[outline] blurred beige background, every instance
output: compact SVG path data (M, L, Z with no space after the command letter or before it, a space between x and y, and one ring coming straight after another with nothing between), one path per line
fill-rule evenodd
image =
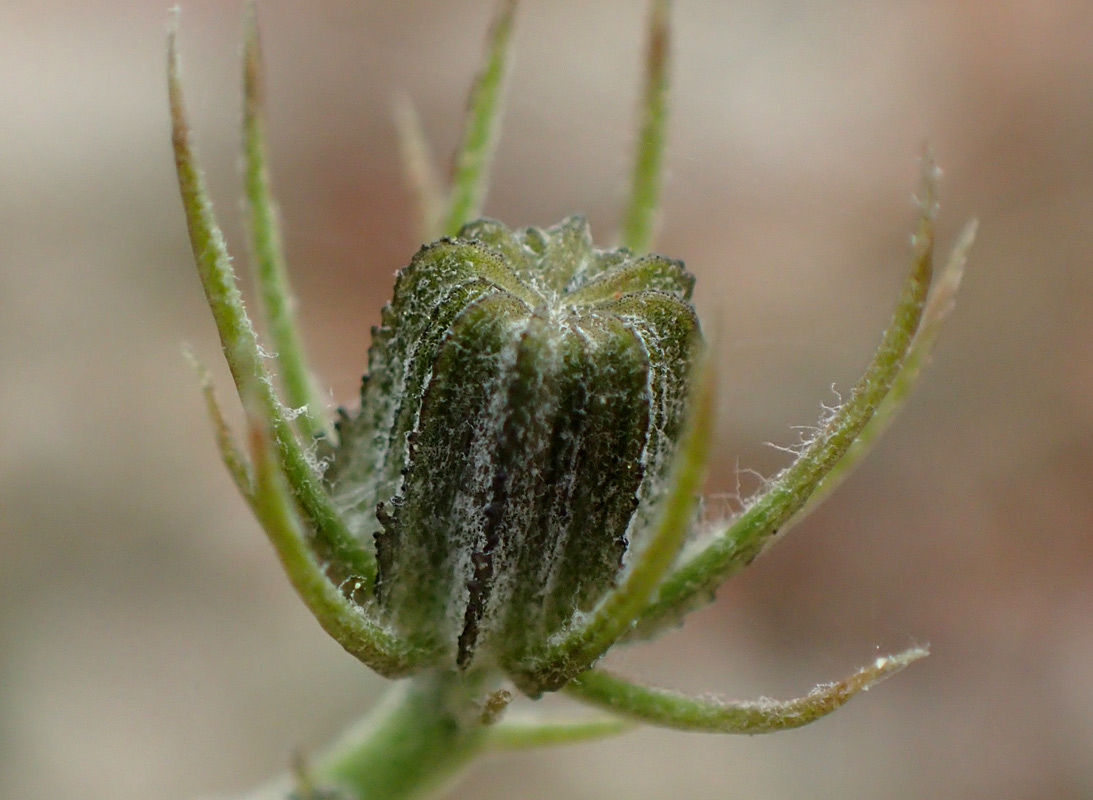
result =
M687 624L654 645L613 654L614 665L649 682L740 697L797 695L884 652L929 641L934 655L832 717L797 732L747 739L647 731L600 744L483 761L451 795L466 798L1093 798L1093 224L1093 6L1085 0L1029 2L802 2L677 0L670 165L659 250L684 259L699 278L698 305L721 341L723 404L714 491L732 491L737 468L772 473L786 458L764 442L786 444L857 376L890 310L906 258L918 153L929 141L943 166L943 243L973 214L983 221L966 284L922 388L889 436L841 492ZM307 617L217 461L193 375L178 352L186 341L226 379L192 267L172 171L163 74L167 2L45 0L0 4L0 798L150 799L239 791L282 768L294 748L316 748L371 704L382 687ZM260 11L269 66L273 160L309 348L335 402L352 404L377 311L416 245L407 196L399 181L389 108L395 89L411 92L441 153L450 151L493 2L441 3L264 0ZM527 0L519 16L505 127L487 212L513 225L548 224L573 211L587 212L600 241L609 241L629 161L645 3ZM189 102L218 207L241 264L237 177L240 4L183 0L181 41Z

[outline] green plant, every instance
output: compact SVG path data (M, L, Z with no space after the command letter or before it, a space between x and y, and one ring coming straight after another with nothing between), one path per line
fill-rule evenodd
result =
M245 449L225 423L206 372L198 366L223 461L270 538L298 594L328 633L365 665L400 682L385 703L325 754L296 770L296 797L398 798L419 795L486 750L570 742L623 732L636 722L709 732L760 733L804 725L926 654L920 647L876 660L845 679L792 701L716 702L637 685L595 666L613 644L651 637L710 599L720 584L755 558L842 479L903 404L951 304L975 230L969 226L932 290L935 164L926 156L911 268L882 343L846 402L830 413L793 461L733 518L699 525L696 512L710 437L714 385L690 300L693 279L679 262L647 253L660 189L667 97L668 1L653 0L638 151L618 249L596 250L582 218L514 232L491 220L479 220L515 3L506 0L494 20L485 67L475 83L449 189L440 190L413 110L404 105L400 116L406 164L419 204L427 244L401 273L372 345L360 409L330 425L306 366L296 329L265 162L261 62L253 8L246 26L244 143L251 254L265 324L277 356L265 356L247 314L195 160L183 106L174 31L169 40L169 89L176 163L194 256L248 424ZM604 716L570 720L505 720L511 685L533 698L557 690L609 712Z

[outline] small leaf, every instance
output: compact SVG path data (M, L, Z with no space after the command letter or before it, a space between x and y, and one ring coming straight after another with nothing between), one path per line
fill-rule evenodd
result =
M838 465L897 383L923 316L931 280L934 239L936 165L928 154L923 160L923 195L919 202L920 214L918 228L912 239L912 267L905 281L895 312L870 363L845 402L836 411L793 463L772 480L759 496L750 501L743 512L666 577L635 628L633 636L650 636L712 598L715 590L730 575L751 563L805 506L815 491Z
M354 603L333 583L316 559L280 469L278 449L265 428L252 425L250 429L250 447L255 475L255 484L253 508L276 551L289 578L298 594L326 632L346 650L372 669L387 677L399 677L413 671L419 656L406 648L405 644L384 627L372 621L361 606Z
M581 700L638 721L684 731L754 735L801 727L835 711L860 691L867 690L929 654L926 649L916 647L894 656L883 656L839 682L818 686L806 696L787 701L764 699L753 701L724 701L690 697L670 691L642 686L600 670L593 670L580 675L566 687L566 692Z
M492 156L499 126L501 92L509 51L509 43L517 0L501 0L490 34L486 62L473 87L470 95L461 144L455 158L447 212L441 231L447 235L455 235L465 224L479 216L486 190L489 163Z
M176 166L197 271L218 331L228 365L251 425L268 429L278 449L281 468L294 496L315 535L316 546L350 573L360 576L366 586L371 586L375 569L372 554L350 535L320 483L310 460L297 439L287 413L274 392L272 379L265 365L256 333L246 312L228 251L214 214L202 176L196 165L183 100L175 26L177 19L168 36L168 85Z
M647 49L645 81L637 147L631 177L631 187L627 205L624 211L621 235L621 245L639 253L647 252L653 237L660 197L665 146L665 133L668 117L668 65L670 53L669 0L654 0L651 6Z
M537 717L508 717L487 728L487 747L495 751L510 752L542 747L575 744L627 733L635 728L635 722L613 716L595 717L583 719L548 719Z
M440 224L444 209L444 194L420 119L412 100L404 94L397 94L394 105L394 116L399 147L403 168L403 174L416 206L421 241L433 241L441 235Z
M240 492L249 503L253 503L253 478L251 466L237 445L235 438L223 415L209 372L187 347L182 353L198 374L200 385L205 401L207 414L213 426L219 453L224 463Z
M277 209L272 196L267 164L264 111L264 73L254 3L247 5L244 53L244 166L250 241L250 254L267 332L273 343L280 380L289 407L304 410L294 418L295 427L304 437L313 437L326 429L322 414L324 407L308 369L301 338L295 320L295 301L286 269Z

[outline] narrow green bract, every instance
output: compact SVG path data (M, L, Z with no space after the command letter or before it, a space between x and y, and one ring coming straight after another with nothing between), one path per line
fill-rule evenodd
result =
M465 667L512 664L567 624L578 610L589 610L617 580L631 539L640 538L649 523L682 422L691 359L700 337L690 297L694 280L680 262L653 255L637 257L626 250L596 250L584 219L573 216L552 228L514 231L485 219L465 226L458 236L425 246L398 276L393 297L375 334L359 413L338 425L339 441L326 477L335 502L362 543L374 541L378 564L376 596L389 621L436 665Z

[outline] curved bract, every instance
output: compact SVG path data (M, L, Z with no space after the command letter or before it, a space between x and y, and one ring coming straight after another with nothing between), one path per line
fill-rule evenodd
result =
M575 612L589 610L617 580L630 539L640 539L654 511L683 415L692 355L699 342L698 324L689 300L694 281L679 261L594 248L586 220L573 216L553 228L512 231L489 219L468 224L457 237L425 246L399 275L371 347L360 412L338 424L339 441L325 476L336 504L363 542L374 540L378 563L377 598L384 615L437 665L464 668L512 663L570 621Z

